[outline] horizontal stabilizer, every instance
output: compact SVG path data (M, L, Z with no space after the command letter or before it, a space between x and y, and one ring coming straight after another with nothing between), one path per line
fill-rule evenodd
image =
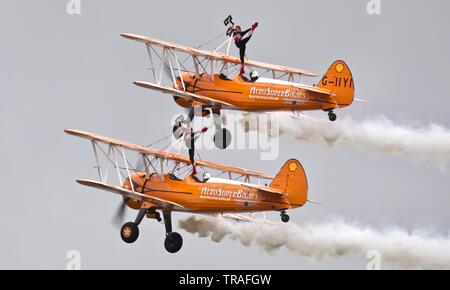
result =
M364 99L356 98L354 98L354 101L359 102L368 103L369 101Z
M321 205L323 203L309 199L306 201L309 203L317 204Z
M221 215L227 219L229 219L240 222L255 222L264 223L272 225L275 225L276 223L265 219L239 214L226 213Z

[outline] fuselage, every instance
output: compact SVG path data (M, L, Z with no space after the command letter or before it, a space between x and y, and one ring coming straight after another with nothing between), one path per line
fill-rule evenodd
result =
M248 80L239 75L232 79L228 79L222 75L216 74L212 76L204 73L197 78L194 73L183 73L182 78L188 92L207 97L220 100L233 105L233 107L222 106L221 108L226 109L250 111L256 112L261 111L293 111L316 110L327 110L337 108L336 100L333 96L318 92L316 88L304 85L272 79L260 79L254 82ZM186 107L192 107L192 101L179 98L175 98L176 102L181 106ZM182 87L181 78L177 82L179 87Z
M183 179L179 179L169 174L164 175L164 178L157 174L149 175L145 173L133 173L131 177L135 191L150 196L166 200L182 206L173 208L174 211L182 211L212 213L241 212L275 211L292 208L285 196L270 193L259 188L259 186L236 182L228 183L224 180L223 182L201 182L190 176ZM127 199L127 205L137 210L142 207L153 208L157 208L157 206L132 199ZM131 185L128 179L124 181L123 188L132 190Z

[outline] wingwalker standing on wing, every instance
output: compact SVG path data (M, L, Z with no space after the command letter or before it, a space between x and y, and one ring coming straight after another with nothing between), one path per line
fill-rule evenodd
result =
M244 31L241 31L241 27L236 25L234 33L234 40L237 47L239 48L240 56L241 63L240 74L241 75L245 74L244 64L245 60L246 50L246 46L247 42L252 38L253 32L256 28L258 26L258 22L257 22L252 25L252 27ZM250 36L243 38L248 32Z
M194 131L192 127L189 126L189 123L185 122L184 117L180 116L176 122L178 123L173 129L173 135L177 141L185 141L186 147L188 148L189 156L192 166L192 175L196 175L197 173L195 159L195 143L200 136L202 134L207 132L209 128L205 127L198 131Z
M195 152L196 154L195 148L195 144L196 140L200 137L200 134L204 133L209 129L205 127L199 131L195 132L194 132L193 128L190 128L190 131L188 135L185 139L188 146L189 158L191 162L192 166L192 175L196 175L197 173L195 158Z
M246 52L246 47L247 43L251 38L255 29L258 27L258 22L255 22L252 27L242 32L240 25L235 26L230 14L224 21L225 26L228 28L227 32L227 36L232 36L234 40L235 44L239 49L241 65L240 71L240 75L244 75L245 71L244 67ZM245 37L249 32L249 36Z

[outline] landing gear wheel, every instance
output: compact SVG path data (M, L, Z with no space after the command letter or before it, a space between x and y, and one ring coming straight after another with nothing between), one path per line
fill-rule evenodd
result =
M125 223L122 227L120 233L122 240L127 243L133 243L138 239L139 233L139 228L137 224L133 222L127 222L129 223Z
M215 135L213 140L216 147L217 148L221 150L228 148L231 142L231 133L228 129L224 128L223 129L216 131Z
M174 253L178 252L181 248L183 244L183 240L181 235L179 233L175 232L172 232L168 234L167 235L164 242L165 249L170 253Z
M281 218L282 222L286 223L289 222L290 218L289 215L288 215L285 213L281 213Z
M329 111L331 112L328 112L328 116L330 121L336 121L337 117L337 115L333 112Z

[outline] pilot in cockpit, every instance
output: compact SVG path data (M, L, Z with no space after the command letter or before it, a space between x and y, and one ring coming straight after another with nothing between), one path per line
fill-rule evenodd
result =
M240 78L245 82L256 82L259 78L259 73L255 70L251 72L249 76L251 77L249 79L247 76L243 75L239 75Z
M202 175L202 179L201 179L196 175L191 175L191 176L196 182L200 183L204 183L208 181L212 177L211 173L207 172L206 172Z
M250 82L256 82L259 78L259 73L255 70L251 72L250 75Z
M211 179L212 176L211 173L207 172L206 171L203 175L203 182L206 182Z

